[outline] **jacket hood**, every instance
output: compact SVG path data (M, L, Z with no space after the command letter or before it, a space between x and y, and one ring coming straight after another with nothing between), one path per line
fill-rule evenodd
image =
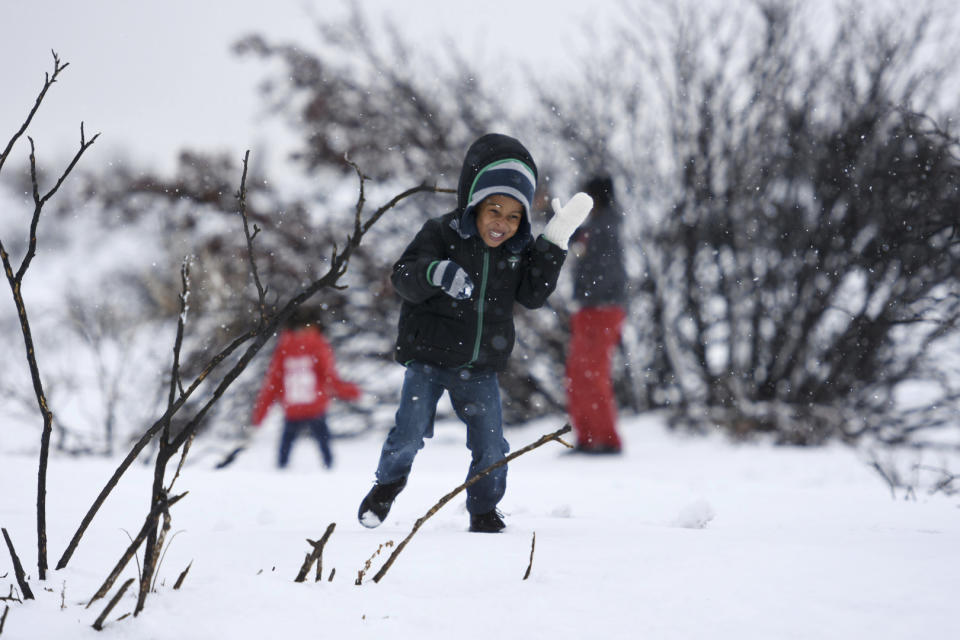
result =
M458 183L457 232L465 238L477 235L477 228L474 207L469 206L471 190L481 170L496 162L507 160L518 160L532 172L534 182L537 177L537 169L531 154L517 139L502 134L491 133L482 136L472 143L465 156ZM519 252L533 240L530 221L531 212L526 210L516 234L503 245L513 253Z

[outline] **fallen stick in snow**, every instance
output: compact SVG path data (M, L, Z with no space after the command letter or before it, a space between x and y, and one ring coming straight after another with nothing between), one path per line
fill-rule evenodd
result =
M335 527L335 523L331 523L319 541L307 539L307 542L314 548L306 557L294 582L304 582L314 562L317 562L316 576L315 581L320 581L322 574L322 552Z
M533 532L531 543L530 555L529 560L528 566L523 576L523 580L527 580L529 577L532 569L532 565L534 554L536 534Z
M97 619L92 626L95 630L101 631L103 628L103 623L106 618L119 601L129 586L134 582L134 578L129 578L120 588Z
M466 481L444 496L422 517L417 520L411 532L397 546L383 566L373 577L373 581L377 583L381 580L395 560L398 555L405 547L413 536L428 519L459 493L475 483L484 476L496 469L507 464L514 459L551 441L556 441L568 446L559 437L573 429L569 423L552 433L543 436L533 443L507 456L503 459L491 465L472 476ZM360 577L356 583L360 585Z
M175 583L173 587L174 590L179 590L189 571L192 566L192 560L187 566L181 573Z

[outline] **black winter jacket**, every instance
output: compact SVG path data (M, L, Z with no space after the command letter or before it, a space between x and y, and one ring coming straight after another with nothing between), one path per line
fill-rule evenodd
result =
M624 263L623 249L620 240L620 231L622 215L612 202L603 202L597 197L594 210L575 236L575 240L585 245L584 252L575 264L574 287L574 297L583 307L597 307L610 305L625 306L627 299L627 289L628 281Z
M391 280L402 301L395 356L402 365L414 360L449 368L467 367L482 370L503 371L515 342L513 315L515 302L531 308L541 307L555 288L566 253L542 237L533 242L527 211L516 235L498 248L489 248L477 234L473 210L465 210L466 193L479 170L491 162L508 157L524 159L533 167L533 162L524 148L513 138L493 134L480 138L468 152L461 175L457 209L425 223L394 266ZM456 300L428 281L427 273L430 263L444 258L455 262L468 273L475 285L470 299Z

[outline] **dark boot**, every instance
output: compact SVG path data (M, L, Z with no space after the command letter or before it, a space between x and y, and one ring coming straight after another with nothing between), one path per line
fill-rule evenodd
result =
M358 513L358 518L361 524L368 528L375 528L381 524L389 512L394 501L406 484L406 477L391 484L375 484L362 501Z
M573 450L574 453L578 453L592 455L618 455L622 453L622 449L619 445L601 444L588 444L578 443Z
M506 525L502 519L502 515L496 508L486 513L480 514L471 514L470 519L470 531L474 532L497 533L504 529Z

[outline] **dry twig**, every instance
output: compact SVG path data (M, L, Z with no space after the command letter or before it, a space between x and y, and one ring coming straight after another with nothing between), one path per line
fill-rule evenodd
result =
M0 596L0 601L14 601L20 603L24 602L20 597L19 591L15 593L16 590L12 583L9 587L9 591L7 596Z
M15 576L18 584L23 594L24 599L34 599L34 596L25 578L25 575L19 558L15 550L12 542L6 528L2 528L2 533L12 560Z
M92 626L96 630L101 631L103 628L103 623L106 618L119 601L127 589L134 580L132 577L123 583L123 584L94 623Z
M363 568L359 571L354 585L360 586L366 574L372 566L374 561L385 548L392 548L395 543L391 540L387 541L387 542L380 544L376 550L365 563Z
M435 193L446 191L433 186L422 184L398 194L378 209L360 225L360 232L350 236L345 247L333 255L327 272L297 293L274 315L264 324L260 323L240 336L212 358L201 370L189 387L180 393L176 400L156 422L143 434L120 464L88 510L57 564L57 570L66 567L87 528L121 477L148 444L186 403L197 389L217 368L225 360L246 344L246 349L211 392L207 401L183 427L170 443L171 450L176 451L194 434L210 410L269 340L281 323L314 294L327 287L333 287L344 273L350 258L364 236L376 222L401 201L418 193L427 192Z
M236 196L239 203L239 210L243 223L243 228L248 250L248 257L255 286L258 294L259 312L259 322L261 326L266 324L267 319L266 296L267 290L262 286L253 250L253 241L261 229L253 224L253 232L251 233L246 207L246 181L248 168L249 150L244 155L240 188Z
M55 195L87 149L97 140L99 133L87 141L82 122L80 128L80 147L53 186L42 194L39 185L34 140L28 137L30 146L29 163L34 208L29 230L28 247L19 267L15 272L9 255L0 239L0 260L12 292L23 336L27 362L31 373L35 395L43 421L38 471L37 516L38 564L38 578L45 581L47 565L46 507L46 473L53 418L43 387L26 307L22 293L22 283L25 274L36 254L37 246L37 231L42 211L47 202ZM54 72L46 75L44 85L25 121L8 142L0 156L1 171L14 146L30 125L47 92L68 64L62 63L56 53L52 51L54 62Z
M145 544L143 573L140 579L137 605L134 610L135 617L143 609L148 593L155 589L157 568L162 559L161 554L166 536L171 526L171 518L168 508L162 511L163 525L158 529L159 519L155 520L148 531ZM170 444L170 420L164 423L159 440L159 444L154 467L154 478L151 495L151 504L164 504L179 475L192 442L192 434L183 445L179 464L167 488L163 486L167 464L178 449ZM180 378L180 361L190 293L189 261L186 257L181 266L181 291L179 298L180 309L174 346L167 408L173 407L178 392L183 394L183 387Z
M528 566L523 576L523 580L527 580L529 578L532 568L533 559L534 555L536 534L533 532L531 543L530 555L529 560Z
M187 566L181 573L177 579L173 587L174 590L179 590L189 571L192 566L192 560Z
M383 566L374 576L373 580L376 584L381 580L399 554L422 525L441 508L455 496L494 470L507 464L518 457L541 446L546 443L552 441L564 442L559 437L573 428L567 424L555 432L545 435L536 441L509 455L475 474L466 481L444 496L422 517L417 520L411 532L399 544ZM361 584L359 576L357 584Z
M105 581L85 607L90 607L94 601L105 596L123 569L146 538L149 531L153 529L162 513L188 494L183 493L168 500L155 504L145 520L144 525L131 543Z
M309 571L315 561L317 565L315 582L320 580L322 572L322 552L335 527L335 523L331 523L328 527L319 541L307 539L307 542L314 548L306 557L294 582L304 582Z

